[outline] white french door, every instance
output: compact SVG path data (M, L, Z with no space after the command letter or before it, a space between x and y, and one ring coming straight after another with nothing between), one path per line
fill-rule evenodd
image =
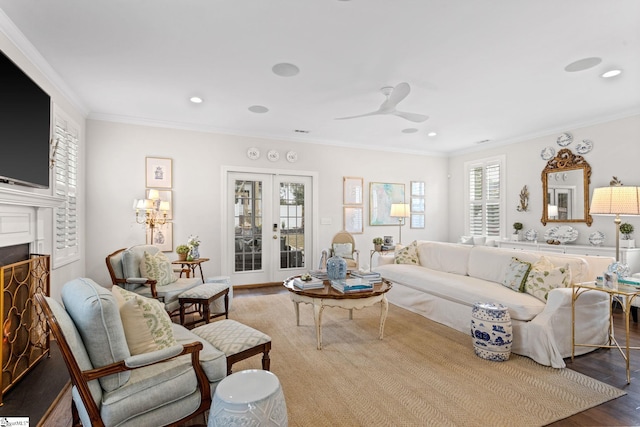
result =
M260 173L227 172L227 179L227 269L234 285L279 282L290 276L308 271L313 258L312 229L313 219L312 177L306 176Z

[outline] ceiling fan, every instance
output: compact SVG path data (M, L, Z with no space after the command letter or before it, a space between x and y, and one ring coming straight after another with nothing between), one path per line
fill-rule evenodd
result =
M346 117L336 118L336 120L342 120L377 115L395 115L413 122L422 122L428 119L428 116L415 113L404 112L396 110L397 104L407 97L410 92L410 87L408 83L403 82L394 87L389 86L381 88L381 91L387 98L376 111L359 115Z

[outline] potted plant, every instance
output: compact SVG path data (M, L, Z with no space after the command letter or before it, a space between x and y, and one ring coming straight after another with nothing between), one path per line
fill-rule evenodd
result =
M623 236L620 242L620 247L631 248L635 248L635 241L631 236L634 231L634 226L629 223L621 223L619 229Z
M377 251L381 251L383 242L383 239L380 237L376 237L373 239L374 249Z
M189 246L183 244L176 246L176 252L178 256L179 261L183 261L186 260L187 254L188 254L190 250Z
M514 232L512 236L512 240L517 241L521 240L520 239L520 230L524 229L523 228L523 224L520 222L516 222L514 223L513 224Z

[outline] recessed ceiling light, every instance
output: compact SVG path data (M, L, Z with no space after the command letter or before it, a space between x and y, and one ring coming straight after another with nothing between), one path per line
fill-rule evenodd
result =
M272 66L272 71L277 75L283 77L290 77L294 76L298 74L300 70L296 65L288 63L280 63Z
M427 134L429 137L433 137L437 136L437 133L436 132L430 132Z
M567 72L574 72L586 70L596 66L602 62L602 59L598 57L591 57L587 58L583 58L567 65L564 69Z
M622 72L622 70L618 69L612 69L614 70L610 70L602 74L601 75L602 78L609 78L617 76L621 74Z
M407 128L400 131L403 133L409 134L418 132L418 129L414 128Z
M199 97L195 96L194 96L190 98L190 101L193 103L202 103L203 101L203 99Z
M248 108L248 110L254 113L265 113L269 111L270 110L266 107L259 105L253 105Z

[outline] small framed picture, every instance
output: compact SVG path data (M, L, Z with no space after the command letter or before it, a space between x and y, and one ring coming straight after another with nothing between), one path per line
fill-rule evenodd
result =
M164 158L146 157L146 187L157 188L172 188L172 159L168 158Z
M410 228L420 229L424 229L425 227L425 215L421 213L411 213L410 220Z
M363 233L363 207L359 206L343 206L344 216L344 229L349 232L353 234L359 234Z
M146 244L157 246L162 252L173 252L172 233L172 227L173 223L167 221L167 223L160 225L155 226L153 229L153 239L151 236L151 228L147 227L146 232Z
M361 205L363 202L363 178L355 177L343 177L343 204L348 205Z
M425 209L425 199L422 197L411 197L411 212L414 212L423 213Z
M422 181L411 181L411 196L425 196L425 183Z

